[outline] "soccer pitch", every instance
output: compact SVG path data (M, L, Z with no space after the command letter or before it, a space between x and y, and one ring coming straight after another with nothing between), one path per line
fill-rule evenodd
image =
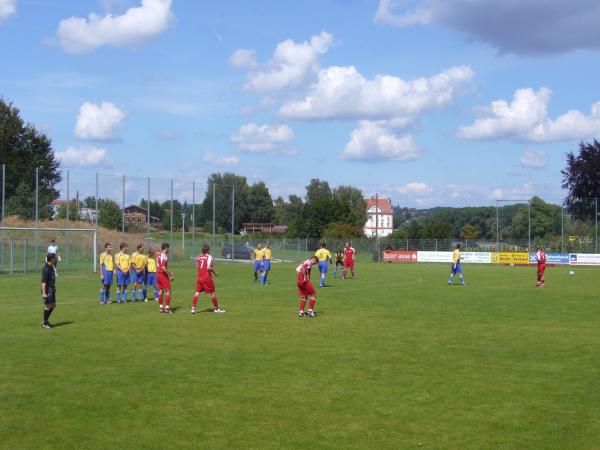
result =
M253 283L250 264L217 263L217 295L226 315L213 314L208 296L201 295L198 315L189 314L195 279L194 267L174 267L173 304L177 310L173 315L159 314L156 303L99 306L97 275L58 273L58 308L50 319L57 327L43 330L38 275L0 278L3 321L0 331L0 446L4 448L369 448L600 448L600 307L597 269L577 267L575 277L568 276L569 268L548 268L545 289L535 289L535 268L465 265L466 287L446 285L450 265L375 264L357 262L357 279L344 281L329 274L329 287L317 289L317 318L298 318L294 264L274 264L268 287Z

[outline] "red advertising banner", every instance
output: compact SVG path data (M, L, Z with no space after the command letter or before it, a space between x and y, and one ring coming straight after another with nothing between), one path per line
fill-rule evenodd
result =
M417 251L403 251L391 250L387 250L382 252L383 260L385 262L412 262L417 263Z

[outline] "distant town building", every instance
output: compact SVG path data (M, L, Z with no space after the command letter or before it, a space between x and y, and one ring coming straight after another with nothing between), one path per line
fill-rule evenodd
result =
M388 198L370 198L365 200L367 207L367 221L364 227L364 235L368 237L385 237L389 235L393 232L393 211L390 199Z
M242 229L239 233L243 235L259 232L270 234L282 234L286 232L288 227L283 225L274 225L271 223L242 223Z
M136 205L130 205L124 208L124 213L125 223L132 225L139 225L146 224L148 220L148 210L144 208L140 207ZM150 226L161 226L161 220L158 218L150 215Z

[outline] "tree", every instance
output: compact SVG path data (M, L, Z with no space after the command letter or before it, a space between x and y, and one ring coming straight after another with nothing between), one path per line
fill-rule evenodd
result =
M69 201L69 206L68 210L69 220L73 221L79 219L77 216L78 210L81 206L81 204L78 208L77 201L73 199ZM58 209L58 219L67 219L67 209L66 205L61 205Z
M362 227L351 224L334 222L328 224L325 228L322 233L322 237L326 239L342 239L359 238L364 237Z
M112 200L106 200L101 208L100 207L98 218L98 223L102 226L109 229L120 230L122 226L122 210L116 202Z
M352 224L362 229L367 221L366 203L362 191L354 187L342 185L332 191L334 198L348 205L350 209L350 213L344 222L347 223Z
M467 224L463 225L461 229L460 230L460 237L461 239L470 240L474 240L479 238L481 234L477 228L468 222Z
M16 215L23 219L30 220L35 218L35 197L34 193L27 183L21 182L15 191L6 202L6 215Z
M270 223L273 221L274 213L274 208L272 199L268 189L264 182L258 182L249 187L249 200L248 209L249 221L255 223Z
M424 237L428 239L449 239L453 237L453 230L451 225L447 222L436 220L426 224L424 233Z
M423 226L416 220L412 220L409 225L407 231L407 235L408 239L419 239L423 238L424 232Z
M234 229L236 233L243 222L248 222L249 216L249 188L246 178L229 172L223 174L215 173L210 175L207 181L207 189L205 198L203 204L204 217L212 221L213 193L213 184L216 184L215 195L216 202L215 215L215 222L217 227L226 230L231 230L232 201L232 185L234 186L235 192L235 210Z
M334 196L328 182L317 179L311 179L308 186L306 186L306 202L309 203L315 201L319 199L330 199Z
M563 178L562 188L568 191L566 203L569 207L571 214L576 218L584 219L588 214L588 207L589 199L596 198L600 198L600 143L596 139L591 143L580 142L579 146L579 154L575 155L572 151L566 154L566 168L561 171Z
M48 218L50 214L49 203L58 197L58 191L54 188L60 181L59 163L55 158L51 142L43 133L38 132L33 125L24 123L20 116L19 110L0 98L0 147L1 163L6 165L11 172L6 178L6 201L8 205L13 195L23 195L27 186L33 197L35 193L35 169L38 168L39 210L40 218ZM13 200L13 211L18 210L27 214L22 218L32 218L28 212L28 208L16 207ZM0 197L0 208L2 201Z

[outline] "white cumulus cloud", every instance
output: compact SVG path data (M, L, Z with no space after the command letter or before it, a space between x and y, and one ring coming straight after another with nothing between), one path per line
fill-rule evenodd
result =
M400 194L418 194L420 195L429 193L433 191L433 187L427 183L421 182L409 182L409 183L395 188L394 191Z
M525 150L520 158L520 162L522 166L534 168L540 168L546 166L547 161L544 152L540 150Z
M106 141L115 141L120 139L119 133L122 127L122 123L125 116L124 112L111 102L103 102L99 105L90 102L86 102L81 105L75 128L75 136L79 139L85 140Z
M240 159L235 156L222 156L216 153L211 151L206 151L203 156L203 161L206 163L215 165L220 166L235 166L239 163Z
M474 74L469 66L457 66L430 77L423 77L407 81L391 75L378 75L371 79L365 78L354 66L344 67L333 66L319 71L318 79L309 89L307 94L303 99L290 101L282 106L279 112L281 116L297 119L357 119L412 118L428 110L436 109L450 104L472 79Z
M309 75L316 73L319 68L319 56L327 52L334 39L332 34L323 31L320 35L314 36L308 41L297 43L290 39L280 42L277 46L271 59L264 65L249 73L244 88L249 91L262 92L275 91L298 86L306 81Z
M522 141L541 142L581 140L600 136L600 101L592 105L590 114L586 115L576 110L571 110L553 119L548 116L548 106L552 92L547 88L543 87L537 92L529 88L516 90L512 102L501 100L494 101L487 107L481 109L479 116L472 124L460 127L457 133L458 137L466 139L494 139L507 137Z
M374 19L376 23L393 26L403 27L417 25L436 24L462 33L471 40L479 40L489 43L501 52L528 55L542 55L568 52L580 49L600 50L600 3L594 0L435 0L380 0Z
M258 65L256 58L254 49L236 49L232 54L229 59L229 64L233 67L243 69L255 69Z
M420 152L411 135L398 136L383 127L381 123L369 121L361 121L358 128L352 131L349 140L340 156L342 159L351 160L357 160L369 162L374 162L384 160L413 160L419 158Z
M154 37L166 29L171 17L171 0L142 0L141 6L129 8L124 14L120 15L107 14L102 16L90 12L88 18L74 17L61 20L57 32L58 39L62 48L71 53L84 53L105 45L109 45L117 47L135 47Z
M0 21L4 20L5 19L14 14L15 14L16 10L16 6L17 4L16 0L0 0Z
M260 125L253 123L249 123L240 127L240 129L230 137L232 143L236 144L239 149L245 151L259 153L295 154L296 152L285 145L294 138L294 131L286 124L269 125L271 124Z
M70 145L66 150L56 153L56 157L64 167L108 168L113 167L113 161L110 157L106 149L93 147L88 147L76 148Z

